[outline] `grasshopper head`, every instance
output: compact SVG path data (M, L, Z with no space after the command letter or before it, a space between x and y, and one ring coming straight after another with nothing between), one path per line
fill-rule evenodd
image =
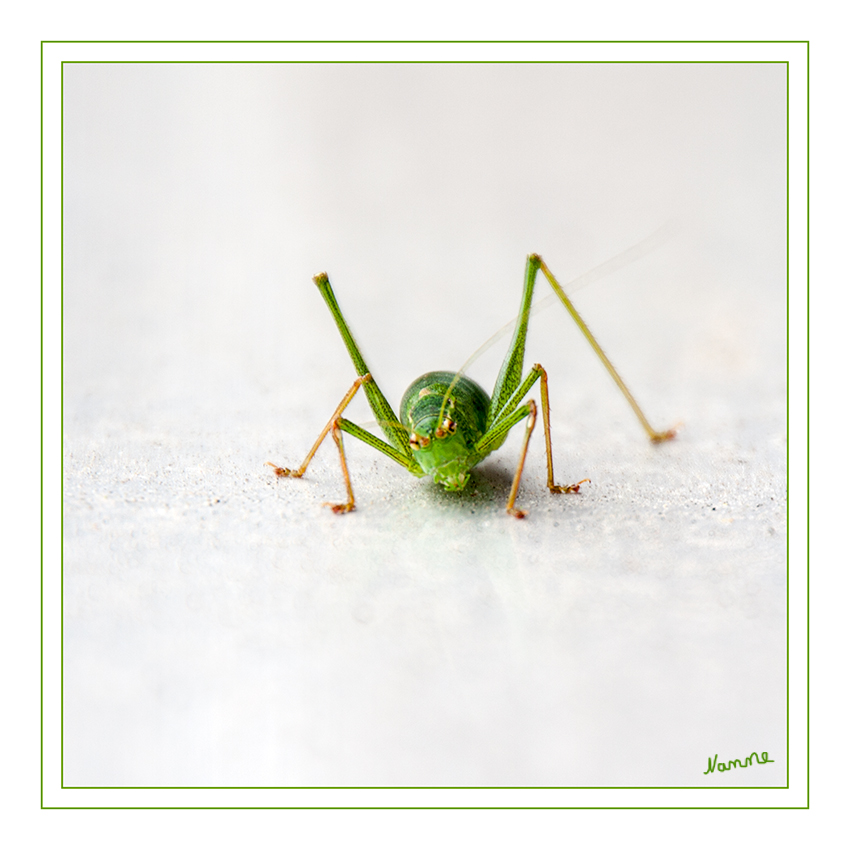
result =
M484 431L489 403L488 395L473 381L458 373L448 372L432 372L419 377L406 391L401 402L400 419L409 434L410 447L414 458L425 474L432 475L435 481L450 491L462 490L469 481L471 468L482 458L475 451L475 444Z
M458 432L456 423L448 416L443 417L427 416L414 423L410 436L410 444L417 462L425 473L433 476L435 481L449 491L462 490L468 481L470 465L468 461L469 450L465 438Z

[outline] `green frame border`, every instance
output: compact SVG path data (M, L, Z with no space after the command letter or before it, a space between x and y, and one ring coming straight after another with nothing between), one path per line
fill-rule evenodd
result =
M459 806L170 806L46 806L44 800L44 372L44 45L49 44L482 44L806 44L806 329L806 492L810 486L810 386L810 41L804 40L389 40L44 40L40 42L40 457L41 464L40 519L40 809L107 809L267 810L271 809L328 810L501 810L619 810L810 809L810 547L808 535L811 512L807 501L806 578L807 599L806 650L806 804L797 806ZM316 61L304 60L69 60L60 62L60 311L61 315L60 350L64 352L64 65L72 64L609 64L785 64L786 74L786 342L790 332L790 60L577 60L551 61L513 60L430 61L414 60ZM782 786L375 786L69 786L64 784L64 638L60 643L60 787L64 790L447 790L672 790L781 790L790 788L790 547L786 541L786 784ZM790 352L786 344L786 429L790 432ZM60 427L64 435L64 356L60 365ZM60 597L64 599L64 550L60 562ZM790 449L786 440L786 487L789 491ZM60 514L60 536L64 542L64 509ZM60 613L60 630L64 637L64 608ZM60 473L64 482L64 451Z

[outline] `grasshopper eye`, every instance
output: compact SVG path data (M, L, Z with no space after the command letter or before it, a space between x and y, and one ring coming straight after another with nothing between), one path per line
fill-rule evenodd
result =
M443 420L442 425L435 431L435 436L440 439L444 438L448 435L455 433L456 429L456 423L448 417Z

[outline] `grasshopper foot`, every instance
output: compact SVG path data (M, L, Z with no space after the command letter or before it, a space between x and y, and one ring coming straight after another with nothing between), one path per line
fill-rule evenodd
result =
M661 443L673 439L677 435L678 429L679 431L684 424L680 421L669 430L661 432L657 432L653 431L650 437L651 442L655 444Z
M355 509L355 505L353 501L351 502L342 504L338 504L325 502L323 505L328 507L336 514L340 514L350 512Z
M517 508L508 508L507 511L509 514L518 519L524 519L527 515L528 512L525 510Z
M657 432L652 435L651 442L655 444L667 441L673 439L677 433L676 429L671 429L664 432Z
M266 465L271 466L278 477L291 477L300 478L304 474L297 470L292 470L288 468L280 467L271 462L267 462Z
M549 485L550 492L554 494L571 493L579 493L581 484L586 483L591 483L591 479L587 478L571 485Z

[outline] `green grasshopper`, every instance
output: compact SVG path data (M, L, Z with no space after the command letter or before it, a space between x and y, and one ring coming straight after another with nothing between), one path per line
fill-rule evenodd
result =
M461 491L469 481L471 469L503 444L509 431L522 420L528 418L523 444L506 507L508 514L523 519L527 512L514 506L529 444L538 414L534 399L524 400L538 379L541 383L541 397L547 465L547 485L551 493L576 493L589 478L567 486L554 484L549 412L547 371L536 363L523 379L523 362L532 297L538 270L542 272L626 398L653 443L673 439L676 430L655 431L566 294L540 256L532 253L527 259L521 309L511 342L490 398L478 384L460 372L429 372L415 380L403 395L398 419L374 379L340 310L326 272L313 278L336 322L358 376L333 413L300 467L293 470L270 463L277 476L302 477L329 431L337 447L349 501L340 504L324 503L338 514L354 510L355 502L342 441L344 431L388 456L418 478L429 474L448 491ZM386 437L386 442L341 415L361 386Z

